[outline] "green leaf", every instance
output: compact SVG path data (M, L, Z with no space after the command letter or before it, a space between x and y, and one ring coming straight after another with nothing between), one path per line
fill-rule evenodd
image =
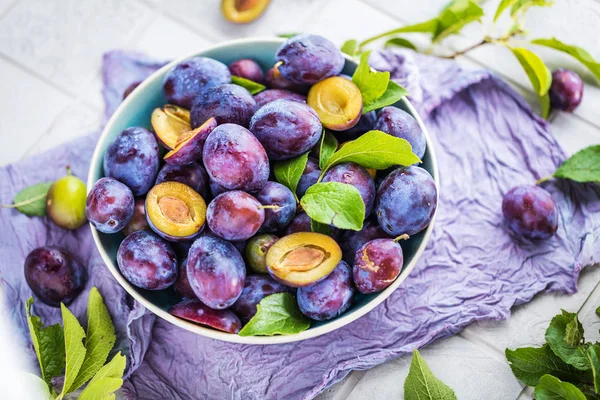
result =
M254 95L264 90L265 90L266 86L248 79L243 78L238 76L232 75L231 79L233 84L235 84L243 87L248 90L250 94Z
M85 343L86 353L85 358L77 377L70 390L75 390L81 386L94 376L99 369L103 366L106 361L108 356L114 345L116 338L114 327L111 318L100 294L96 287L93 287L89 294L87 314L88 323L87 332L87 337Z
M534 89L538 96L542 110L542 115L546 118L550 110L550 106L548 93L552 80L551 73L544 63L536 54L525 48L514 48L509 46L509 48L515 56L525 71Z
M390 78L390 72L379 72L372 69L368 63L371 51L367 51L362 54L361 55L359 64L352 77L352 80L357 86L360 89L363 101L363 106L376 100L384 94L388 86Z
M596 315L600 317L600 306L598 308L597 306L595 313L598 314Z
M372 130L364 134L357 139L347 143L330 157L322 171L323 174L331 167L340 163L347 162L354 162L366 168L370 168L379 170L388 168L397 165L407 166L422 162L412 151L412 147L409 142L404 139L394 137L384 132L376 130Z
M388 40L384 43L384 47L386 48L395 47L402 47L411 49L415 51L417 51L416 47L413 43L406 39L400 37L396 37Z
M373 110L379 109L396 103L402 98L408 94L408 91L398 84L392 80L390 80L387 87L385 92L378 99L371 102L363 106L363 114L367 113Z
M26 314L31 340L39 363L42 379L47 383L48 388L52 389L51 378L62 375L65 363L65 352L63 331L59 323L46 327L42 327L41 319L37 316L31 315L31 307L34 301L32 297L26 301Z
M557 400L561 399L568 400L586 400L586 398L578 388L572 384L567 382L563 382L559 379L550 375L544 375L539 381L538 385L535 388L534 395L536 400Z
M555 38L547 39L540 38L531 41L531 43L552 48L566 53L572 56L588 68L599 81L600 79L600 62L596 61L589 52L582 48L574 45L567 44Z
M331 234L331 228L329 225L321 223L311 219L310 224L311 222L311 231L314 232L319 233L330 236Z
M33 391L44 400L50 400L55 398L50 391L48 384L38 376L34 374L30 373L24 373L23 377L27 380L23 383L26 385L29 385L33 387Z
M341 229L349 229L358 231L362 229L365 216L365 206L359 191L352 185L336 182L322 182L309 187L305 194L300 201L301 206L311 219L321 223L334 226Z
M13 205L0 205L4 208L15 208L22 213L29 216L46 216L46 201L48 192L53 183L49 182L47 183L42 183L30 186L17 193L14 199Z
M265 336L294 334L302 332L310 327L310 320L302 314L299 309L295 297L288 293L277 293L263 298L257 306L257 313L239 332L239 336L256 336L260 335Z
M67 309L65 305L61 303L61 308L64 330L64 336L66 355L66 364L63 388L58 398L62 399L64 395L73 391L73 385L85 358L86 350L83 344L83 340L85 337L85 332L74 315Z
M358 52L358 44L357 40L353 39L352 39L345 41L341 48L341 51L346 54L352 57L354 57Z
M566 326L565 331L565 337L564 339L566 343L572 346L576 346L583 343L584 337L584 330L582 325L579 321L576 313L572 313L567 317L570 319Z
M287 187L288 187L295 195L298 183L306 166L309 152L295 158L275 163L274 168L274 173L277 181Z
M590 363L592 372L594 388L595 392L600 394L600 343L595 343L597 344L591 345L588 349L588 359Z
M574 345L567 343L566 339L567 327L572 320L577 318L576 314L562 310L562 313L554 317L546 331L545 337L548 344L554 353L564 361L578 369L582 370L586 370L590 368L589 361L586 354L588 349L583 345ZM582 339L583 341L583 332Z
M524 15L530 7L536 6L537 7L548 7L554 4L552 1L544 0L516 0L512 5L511 11L510 13L511 17L515 18L519 15Z
M407 377L404 384L404 399L427 400L449 400L456 399L456 396L452 389L435 377L418 351L414 349L413 356Z
M288 33L278 34L277 37L284 38L290 38L299 35L303 33L295 32L297 33Z
M432 38L433 44L451 35L459 33L463 27L473 22L480 21L484 14L483 10L475 1L469 0L454 0L443 10L437 18L438 24L436 31Z
M546 344L540 348L531 348L533 347L519 348L514 350L506 349L505 354L511 369L516 378L525 384L531 386L536 386L542 376L549 374L557 377L564 381L576 383L581 381L582 375L581 371L566 363L553 353L551 348Z
M494 22L498 21L497 20L504 11L514 5L518 0L502 0L499 5L496 11L494 18Z
M565 161L557 170L554 174L555 177L565 179L569 179L578 182L600 182L600 145L595 145L586 148L578 152Z
M439 21L435 18L424 22L405 26L388 31L385 32L365 40L359 44L359 49L370 43L381 38L402 33L428 33L435 34L439 25Z
M95 375L82 392L78 400L93 400L115 398L111 394L120 388L123 383L122 377L126 366L126 358L119 352L113 357L111 361L102 367Z
M338 142L336 138L328 131L324 131L324 133L321 137L320 145L319 166L322 169L330 158L335 152L338 146Z
M538 97L539 103L540 101L541 114L544 119L548 119L549 115L550 115L551 109L550 98L548 93Z

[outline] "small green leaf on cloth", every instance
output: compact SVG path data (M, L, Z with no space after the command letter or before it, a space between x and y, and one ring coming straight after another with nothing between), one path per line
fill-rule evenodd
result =
M250 92L250 94L254 95L264 90L265 90L266 86L248 79L233 75L232 74L231 80L232 78L232 83L245 88Z
M362 229L365 216L365 206L358 190L352 185L336 182L327 182L325 183L318 183L308 188L300 203L307 215L312 219L323 224L332 225L341 229L349 229L357 231Z
M600 80L600 62L594 59L591 54L581 47L567 44L555 38L548 39L540 38L531 41L531 43L552 48L566 53L570 55L587 67L598 80Z
M25 215L32 216L46 216L46 201L48 192L53 183L49 182L47 183L41 183L30 186L18 192L14 199L13 204L9 205L2 205L3 208L14 208Z
M577 387L572 384L567 382L563 382L559 379L550 375L544 375L539 381L538 385L535 388L534 395L536 400L558 400L562 399L567 400L586 400L585 396Z
M453 390L437 378L434 375L418 351L414 350L409 372L404 384L404 398L413 400L456 400L456 396Z
M287 186L295 195L298 183L306 166L309 152L295 158L275 163L274 170L274 174L278 182Z
M310 327L310 320L300 312L295 297L288 293L277 293L263 298L257 306L257 313L239 332L239 336L262 336L283 335L296 334L306 330Z
M565 179L569 179L574 181L583 183L588 182L600 182L600 145L595 145L586 148L578 152L565 161L557 170L554 174L555 177Z

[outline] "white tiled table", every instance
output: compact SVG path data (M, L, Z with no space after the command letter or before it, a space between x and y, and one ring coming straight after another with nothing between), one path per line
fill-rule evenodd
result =
M185 55L213 43L231 38L291 32L312 32L325 35L339 44L351 37L361 38L408 23L421 21L434 16L448 0L275 0L261 20L248 26L234 26L221 19L217 0L0 0L0 136L3 142L0 148L0 164L6 164L61 144L98 127L102 113L100 58L104 51L114 48L138 49L157 57L167 59ZM600 320L594 314L595 306L600 305L600 290L597 286L600 270L595 268L581 274L579 293L572 296L549 294L538 295L531 303L513 309L513 315L508 321L476 323L452 338L440 341L422 350L423 355L437 375L455 390L460 399L507 399L528 398L528 394L514 378L504 358L504 348L541 344L545 327L560 308L579 312L590 336L597 335ZM532 37L554 35L568 42L576 42L600 59L600 43L597 32L600 21L600 0L561 0L551 9L534 9L529 13L528 26ZM573 152L587 145L600 142L600 87L588 84L595 81L581 66L566 57L549 51L542 51L550 66L568 66L583 74L587 82L583 103L573 115L561 113L552 116L553 132L568 152ZM403 357L368 371L355 372L323 394L320 399L373 399L402 398L403 382L408 370L409 357ZM535 100L524 73L505 50L490 46L481 48L457 60L467 67L490 68L505 78L531 101ZM482 28L474 25L462 35L446 41L443 46L455 49L462 48L481 34ZM493 11L498 1L482 1L486 10Z

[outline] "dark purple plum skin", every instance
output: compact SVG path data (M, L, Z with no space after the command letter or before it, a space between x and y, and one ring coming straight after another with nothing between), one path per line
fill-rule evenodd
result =
M306 104L297 101L285 99L279 99L268 103L259 109L252 117L250 123L250 131L254 134L264 147L271 160L284 160L298 156L310 150L319 141L322 131L322 125L317 115L311 107Z
M342 141L352 140L356 139L365 133L369 131L374 129L375 122L377 118L375 111L371 111L367 113L362 115L359 120L357 124L353 127L349 129L342 131L338 131L336 136Z
M355 262L353 268L353 277L356 288L363 294L379 292L391 285L401 272L403 264L403 254L401 246L392 239L374 239L361 246L355 255Z
M187 165L201 159L203 154L203 147L207 138L217 126L217 121L213 118L210 119L193 131L193 135L166 155L164 159L167 164L178 165Z
M124 90L122 98L125 99L143 82L141 81L136 81L132 83Z
M186 241L172 242L171 245L177 256L179 260L182 260L187 259L189 251L193 243L193 240L188 240ZM206 230L206 224L205 224L202 231Z
M269 161L264 148L252 133L244 127L233 124L223 124L214 129L205 142L203 153L203 161L208 174L212 181L225 188L231 190L237 189L251 192L259 190L266 184L270 171Z
M309 286L298 288L297 295L297 301L301 312L308 317L314 320L323 321L332 319L342 314L350 307L355 290L352 281L352 269L345 261L341 261L334 270L324 280Z
M245 250L247 244L247 240L238 240L236 241L227 241L230 243L237 249L240 254L243 254ZM219 239L223 239L222 238L210 230L210 227L205 224L202 231L200 236L207 236ZM188 252L189 254L189 250L188 248Z
M230 243L221 239L209 236L200 236L191 247L189 254L187 268L188 279L195 294L202 302L211 308L220 310L230 307L239 297L243 288L246 276L246 270L244 262L238 250Z
M582 80L577 73L567 69L560 68L554 71L552 75L552 83L549 92L550 100L552 108L569 112L573 112L576 107L581 103L584 85Z
M193 163L181 166L166 164L161 168L156 179L155 184L156 185L163 182L174 181L182 183L190 187L205 199L209 196L209 178L202 164L198 162L193 162Z
M556 233L558 226L558 211L551 195L543 188L533 185L523 185L515 187L505 194L502 203L502 209L506 224L511 231L515 233L518 237L530 239L547 239L551 237Z
M173 286L173 288L177 294L183 298L196 299L196 296L191 287L187 275L187 258L185 258L180 264L178 268L178 273L177 278Z
M177 277L177 257L170 244L153 233L146 231L137 231L125 238L120 245L117 254L117 263L121 272L126 279L133 285L140 288L150 290L162 290L174 284Z
M159 147L154 134L142 127L132 127L124 130L108 147L105 153L103 164L105 176L115 178L129 187L135 196L140 196L145 194L152 188L158 172L160 162L159 153Z
M390 106L382 109L378 114L373 129L382 131L394 137L405 139L411 144L413 153L420 158L424 156L426 149L426 139L424 133L416 119L406 112L396 107Z
M87 279L87 272L83 265L76 260L69 252L53 247L46 246L37 248L30 252L25 261L24 268L25 279L28 285L33 292L41 301L50 306L59 307L61 302L67 305L71 303L78 295L82 290L86 283Z
M284 232L284 236L299 232L311 232L311 226L310 217L304 212L299 212L286 227Z
M275 100L280 99L284 99L293 100L301 102L306 103L306 96L284 89L267 89L255 95L254 96L258 109L259 108L268 103Z
M267 275L251 275L246 278L245 284L241 294L237 301L230 307L240 318L245 324L257 313L257 304L265 297L277 293L291 292L289 288L277 282Z
M239 59L229 64L228 68L231 74L236 76L260 83L264 82L264 74L259 64L255 61L251 59Z
M307 163L298 183L297 187L296 192L300 199L305 194L307 189L311 186L317 183L319 177L321 173L318 162L316 159L309 157Z
M207 224L212 232L216 235L226 240L233 241L245 240L255 235L263 224L265 217L265 213L260 202L255 198L246 192L234 190L221 194L211 201L207 208L206 215Z
M343 232L339 243L343 253L343 259L351 265L353 265L355 260L354 258L358 249L371 240L382 238L390 238L392 237L388 234L380 227L375 219L367 219L364 224L362 229L359 231L348 230Z
M275 232L281 230L291 222L296 213L296 200L293 193L285 186L279 183L268 181L255 198L264 206L277 206L278 208L274 209L268 208L264 209L265 218L260 231L269 232Z
M302 34L291 38L281 45L276 54L276 61L282 63L278 68L282 76L294 83L312 85L326 78L340 74L345 64L345 60L341 52L335 44L322 36L309 34Z
M327 171L324 176L322 182L336 182L348 184L353 186L358 190L365 205L365 215L368 216L372 211L376 193L375 188L375 184L371 176L364 168L357 164L349 162L336 165Z
M169 313L180 318L202 325L208 326L218 330L233 334L238 333L242 326L240 319L230 310L215 310L207 306L197 299L185 300L173 306L169 309Z
M86 216L88 220L98 231L109 234L115 233L123 229L131 220L134 214L134 208L135 202L134 197L130 189L125 185L115 179L105 177L97 181L89 192L86 202Z
M425 229L430 223L435 213L437 206L437 190L436 185L432 177L425 169L415 166L404 168L399 168L390 173L383 181L378 189L375 205L375 214L381 227L390 235L397 236L404 234L413 235Z
M213 198L218 196L219 195L228 191L230 190L226 188L209 179L209 184L210 192Z
M280 89L292 91L298 93L304 94L308 93L310 85L300 84L294 83L283 77L276 67L272 67L274 68L269 69L266 76L266 82L268 87L272 89Z
M146 219L145 204L145 197L135 199L133 215L129 223L124 227L122 231L125 236L127 236L137 231L150 229L148 223Z
M250 119L257 109L256 101L246 88L233 84L225 84L216 86L207 89L193 101L190 113L191 123L192 128L197 128L213 116L219 125L227 123L231 123L243 126L247 128L249 124Z
M169 103L181 106L189 109L192 105L193 100L205 90L210 87L231 82L231 75L227 66L220 62L210 58L204 57L194 57L180 63L167 73L163 86L163 91Z

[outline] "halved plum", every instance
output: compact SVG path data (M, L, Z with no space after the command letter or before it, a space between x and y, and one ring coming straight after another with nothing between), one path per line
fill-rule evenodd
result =
M239 24L244 24L252 22L263 14L269 4L270 0L222 0L221 7L222 12L225 18L231 22Z
M168 240L175 241L180 241L192 239L199 234L206 218L206 204L202 196L188 186L178 182L163 182L153 187L148 194L146 198L146 217L151 228L160 236Z
M169 150L174 148L180 135L191 130L190 121L190 111L184 108L174 105L167 104L162 108L156 108L151 115L151 121L152 127L159 141Z
M196 129L182 133L178 138L174 148L165 155L164 159L166 163L173 165L187 165L202 158L203 149L206 139L209 135L217 126L217 122L215 118L209 118L206 122Z
M206 306L199 300L185 300L169 308L169 313L180 318L202 325L208 326L218 330L233 334L238 333L242 325L240 320L231 310L216 310Z
M276 280L286 285L294 287L304 287L320 281L327 277L335 268L342 259L342 252L336 241L329 236L313 232L299 232L284 237L273 244L267 252L266 263L269 274Z
M324 127L336 131L343 131L354 127L358 122L362 114L362 96L360 90L352 81L339 76L335 76L323 80L313 85L309 91L307 98L307 102L316 112Z

